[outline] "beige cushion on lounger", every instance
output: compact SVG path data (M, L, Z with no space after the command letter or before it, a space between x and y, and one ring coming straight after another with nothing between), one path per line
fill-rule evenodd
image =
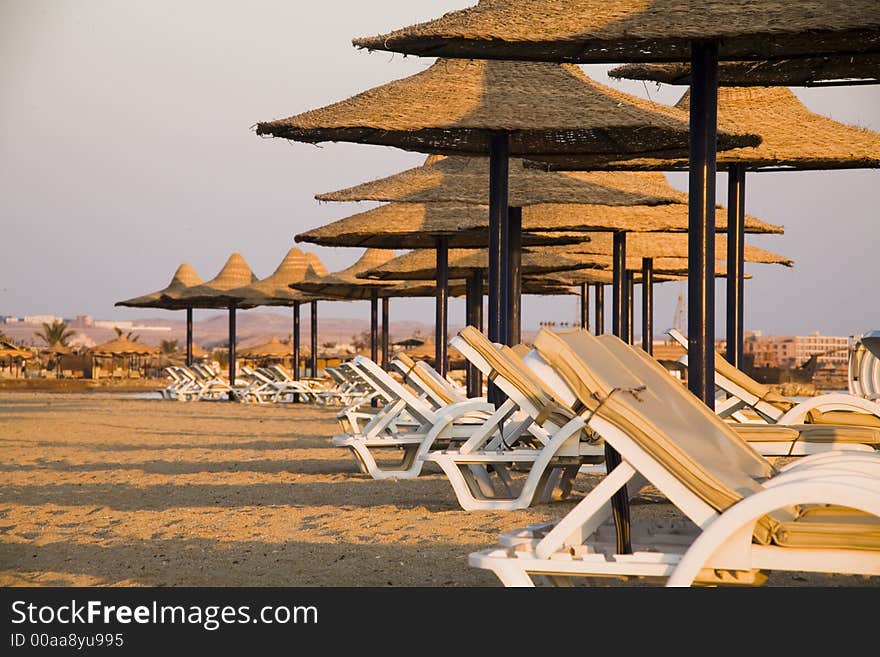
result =
M537 409L539 416L537 420L540 425L547 420L560 427L576 416L574 410L556 401L552 395L530 371L519 356L510 348L505 346L500 349L474 327L468 326L459 332L459 336L464 340L483 357L497 374L509 382ZM491 375L490 380L495 378Z
M812 409L806 413L806 421L811 424L825 424L880 428L880 418L874 415L852 411L830 411L824 412L817 409Z
M796 405L793 401L773 391L767 386L756 381L748 375L732 365L716 352L715 357L715 368L716 372L757 397L784 412L789 410Z
M520 343L510 348L521 358L525 358L531 351L531 347L522 343Z
M400 353L396 357L404 366L408 368L407 376L415 376L439 398L449 405L459 400L454 399L442 385L420 367L420 363L415 361L406 354Z
M880 519L856 510L842 507L829 506L825 507L805 507L796 520L780 523L773 532L773 543L786 547L822 548L831 549L857 549L880 550Z
M750 424L730 424L738 435L748 442L791 442L796 440L815 443L847 443L880 446L880 430L870 427L835 425L772 425Z
M658 363L654 366L637 355L622 362L605 346L611 344L616 349L631 349L614 336L603 336L603 342L584 331L556 334L542 329L534 343L537 350L577 392L582 403L635 440L696 495L720 513L748 495L762 490L758 480L775 474L772 465L749 447L721 420L687 391L674 382ZM796 509L781 509L756 522L754 537L759 543L768 544L779 521L790 521L796 519ZM643 383L649 388L638 393L627 393ZM663 388L663 381L679 387ZM591 389L596 382L603 385L602 389Z

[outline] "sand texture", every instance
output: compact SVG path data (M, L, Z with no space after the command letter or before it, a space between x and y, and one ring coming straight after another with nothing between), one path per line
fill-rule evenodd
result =
M493 546L499 533L534 522L561 518L573 502L547 504L516 512L467 512L460 509L445 477L433 468L416 480L376 481L358 472L349 452L330 446L330 436L339 432L334 409L301 405L254 405L220 402L181 403L150 399L130 399L92 393L0 392L0 482L0 585L7 586L497 586L493 574L467 566L467 553ZM877 585L878 579L788 574L772 576L770 585ZM633 514L674 515L675 509L658 495L646 494L635 503ZM580 475L575 486L581 495L590 489L598 478Z

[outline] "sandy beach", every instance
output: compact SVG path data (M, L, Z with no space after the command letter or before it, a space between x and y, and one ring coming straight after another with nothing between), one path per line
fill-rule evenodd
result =
M467 566L467 553L492 546L500 532L532 522L561 518L574 502L548 504L517 512L466 512L460 509L445 478L436 469L410 481L376 481L358 472L348 452L330 446L329 437L338 431L334 409L301 405L252 405L220 402L182 403L88 392L0 391L0 443L3 455L0 494L0 586L498 586L493 574ZM879 585L877 579L790 574L772 576L769 585ZM674 508L658 495L644 494L635 503L632 514L674 514ZM583 495L598 479L581 474L575 488Z

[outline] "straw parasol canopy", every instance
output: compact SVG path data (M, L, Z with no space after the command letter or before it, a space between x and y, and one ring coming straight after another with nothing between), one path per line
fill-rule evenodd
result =
M302 281L309 275L320 275L313 266L318 265L320 270L326 272L326 268L314 254L307 254L295 247L290 249L274 272L269 276L249 285L218 293L217 300L226 300L226 305L234 303L240 308L251 308L259 306L291 306L295 301L304 302L320 299L293 290L289 287L291 283Z
M741 165L750 170L783 169L807 170L811 169L874 168L880 167L880 134L866 129L846 125L810 111L801 103L790 89L783 87L721 87L718 92L718 116L741 130L754 131L762 135L762 143L755 147L733 149L716 154L718 168ZM549 168L600 168L607 166L616 169L651 170L687 170L688 159L642 158L602 163L589 158L561 157L553 159ZM683 110L689 110L690 91L687 91L676 105Z
M19 347L12 343L12 342L0 340L0 358L19 358L23 360L33 359L34 355L31 351Z
M357 274L380 266L395 258L393 251L377 249L367 249L361 257L351 266L338 272L321 276L317 276L312 273L303 280L290 284L293 289L315 295L321 295L352 300L359 299L371 299L374 290L389 284L361 280Z
M96 356L130 356L153 355L159 353L159 349L139 342L129 340L124 335L97 346L91 349L92 354Z
M826 86L830 84L880 84L880 53L867 53L762 61L723 62L719 66L719 85L740 87L753 86ZM626 64L608 71L610 77L661 82L678 85L687 85L691 84L690 65L682 63L664 64Z
M688 156L688 115L674 108L635 97L597 83L575 66L536 62L439 60L421 73L377 87L329 106L286 118L257 124L257 134L311 143L337 141L377 144L426 153L486 155L489 151L492 134L505 130L510 136L510 154L514 156L566 153L601 153L617 155L650 152L667 152L669 156ZM721 128L718 139L718 149L757 144L759 140L755 135L734 135Z
M430 280L436 277L436 251L429 249L418 249L388 261L380 266L365 270L358 276L362 279L379 280ZM536 274L543 272L572 270L582 268L582 261L565 258L558 250L536 250L522 253L522 261L521 265L523 273ZM449 277L454 278L467 278L475 271L488 269L488 254L486 250L466 249L450 249L448 255Z
M221 270L212 280L202 284L182 290L173 296L162 294L163 299L168 298L184 306L207 308L224 308L230 305L230 298L224 294L229 291L251 285L259 281L242 256L238 253L232 253Z
M149 294L122 301L116 302L115 306L146 308L181 309L186 306L177 304L180 294L186 289L200 285L204 282L189 264L184 263L179 266L167 287Z
M687 203L687 195L671 187L662 175L621 172L579 172L551 173L524 166L524 160L512 159L509 165L509 204L516 207L547 203L570 203L604 205L656 205L668 203ZM450 156L430 159L430 163L384 178L334 192L316 195L317 200L342 202L361 201L383 201L429 203L439 202L484 205L489 184L489 159L481 157Z
M627 236L626 252L628 257L637 258L686 258L688 253L688 234L654 233L634 233ZM613 236L608 233L590 233L588 242L558 250L563 254L576 253L603 255L613 255ZM792 267L794 262L790 259L749 244L744 246L745 262L775 264ZM715 247L715 256L717 260L727 260L727 238L724 234L716 236Z
M489 224L488 206L436 203L428 204L406 203L390 203L296 235L296 242L308 242L325 246L369 247L390 249L399 248L433 248L437 237L448 237L450 248L485 248L488 243L487 229ZM570 204L550 204L525 207L522 212L523 246L532 246L581 242L585 237L577 232L589 231L620 230L639 232L686 232L688 228L687 206L679 204L656 206L601 206ZM782 228L748 216L746 220L746 232L782 234ZM724 232L727 228L726 211L719 208L717 215L717 231Z
M555 272L540 275L534 278L530 277L524 278L523 283L538 282L550 286L578 286L584 284L592 284L609 285L613 284L613 272L606 269L583 269L565 272ZM671 270L676 263L669 262L666 271L658 272L653 273L653 283L658 283L678 281L686 281L688 276L684 273L675 273ZM639 284L643 281L641 269L629 269L628 273L633 277L633 282ZM727 269L719 263L716 267L716 277L724 277ZM751 279L751 275L745 274L746 278Z
M476 6L449 13L438 19L378 36L353 40L356 47L425 56L560 61L589 63L652 62L689 61L692 40L719 41L719 53L722 60L763 60L837 53L877 52L880 48L880 17L875 0L851 0L845 4L830 0L761 0L657 0L637 2L630 0L572 0L562 3L555 0L481 0Z
M40 347L39 352L58 356L63 355L70 355L72 352L70 348L64 345L59 342L55 342L50 345Z
M254 346L244 348L239 351L239 356L244 358L257 359L267 358L280 359L290 358L291 354L291 345L282 343L273 335L268 342Z
M565 286L569 288L583 284L613 285L613 272L605 269L583 269L564 272L554 272L532 276L523 277L523 286L536 281L549 286ZM686 280L686 276L679 274L655 274L653 278L654 283ZM640 270L631 270L635 282L639 284L642 280L642 274Z

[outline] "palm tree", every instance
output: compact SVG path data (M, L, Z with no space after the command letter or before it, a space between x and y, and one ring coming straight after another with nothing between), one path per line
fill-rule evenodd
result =
M137 342L141 335L132 336L132 332L125 332L117 326L113 326L118 338L124 338L129 341L133 342Z
M35 331L35 336L43 340L49 346L59 344L66 347L69 339L75 335L75 331L68 330L68 325L63 321L57 320L50 323L43 323L43 332Z
M175 354L178 350L178 340L166 340L162 339L160 343L160 350L163 355L171 355Z

